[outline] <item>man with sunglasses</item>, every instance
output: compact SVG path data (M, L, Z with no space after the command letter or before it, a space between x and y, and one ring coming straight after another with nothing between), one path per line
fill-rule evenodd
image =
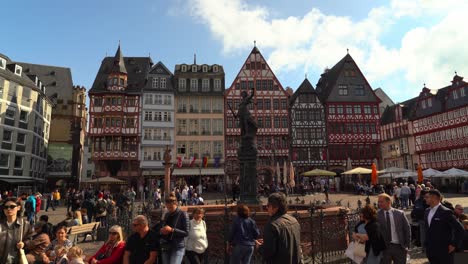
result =
M154 231L150 229L148 225L148 221L146 217L142 215L139 215L134 218L132 225L134 233L127 239L126 243L124 256L123 260L123 264L155 264L157 259L157 251L159 247L158 238L158 234Z
M3 201L1 214L4 214L0 218L0 263L8 264L17 263L19 262L19 254L18 250L24 248L24 242L30 239L32 235L32 231L29 222L19 217L21 207L15 198L9 197Z

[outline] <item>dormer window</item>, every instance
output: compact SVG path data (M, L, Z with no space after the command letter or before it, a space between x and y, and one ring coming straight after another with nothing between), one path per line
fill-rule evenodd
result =
M203 73L204 72L207 72L208 68L205 64L202 68Z
M196 65L192 65L192 72L197 72L197 66Z
M218 66L216 65L214 66L213 67L213 72L218 72Z
M181 71L184 72L188 71L187 70L187 69L186 65L182 65L181 67Z
M6 59L0 57L0 69L5 69L6 67Z
M22 72L22 66L18 65L15 65L15 74L19 76L21 76Z
M422 110L423 109L427 108L426 107L426 100L422 100L421 103Z
M428 108L431 107L432 107L432 98L428 98L427 100L427 104Z
M462 87L460 90L460 95L461 97L465 97L465 87Z
M453 90L452 92L453 98L454 100L458 99L458 95L457 90Z

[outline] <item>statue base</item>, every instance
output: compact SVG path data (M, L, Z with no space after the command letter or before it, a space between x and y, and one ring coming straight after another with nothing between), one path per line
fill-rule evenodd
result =
M257 196L258 193L257 188L257 152L255 148L253 148L247 153L244 151L239 151L238 155L240 166L240 203L252 205L260 204L260 201Z

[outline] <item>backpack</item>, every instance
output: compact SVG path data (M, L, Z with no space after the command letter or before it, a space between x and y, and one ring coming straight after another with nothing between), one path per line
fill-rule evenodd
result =
M25 211L28 212L32 212L33 210L33 206L32 201L28 200L25 202Z
M104 214L106 211L107 206L107 202L104 200L98 200L98 202L96 204L97 214L100 215Z

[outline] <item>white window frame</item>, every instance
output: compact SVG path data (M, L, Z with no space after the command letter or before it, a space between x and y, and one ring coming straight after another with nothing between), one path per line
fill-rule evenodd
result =
M15 64L15 70L14 74L20 76L22 75L22 66Z
M193 72L197 72L197 65L192 65L191 70Z
M5 129L3 131L2 138L2 142L11 143L12 143L13 133L14 131L13 130ZM9 131L10 133L10 137L9 141L8 141L4 139L5 131Z
M457 90L453 90L452 92L453 98L454 100L458 99L458 94Z
M461 87L463 88L460 88L460 95L461 97L465 97L465 87Z
M160 88L162 89L166 89L166 87L167 79L162 77L160 79Z
M152 80L152 88L156 88L155 89L159 88L159 78L157 77L153 77Z
M6 59L0 57L0 69L1 69L5 70L6 68Z
M0 158L2 154L3 155L5 155L9 158L7 160L7 164L6 166L2 166L0 163L0 168L4 168L8 169L9 167L10 157L9 153L0 153Z
M206 65L203 65L202 70L203 72L207 72L208 68Z
M144 100L144 104L149 105L153 104L153 95L151 94L145 94Z
M422 100L421 103L421 105L422 109L426 109L426 100Z
M181 78L179 79L178 80L178 90L182 92L186 92L186 79L182 78Z
M428 98L427 100L427 104L428 108L431 107L432 107L432 98Z
M184 72L188 71L187 70L187 66L186 65L182 65L181 67L181 71Z
M209 92L210 90L210 80L206 78L205 78L203 79L202 80L202 92Z
M220 91L222 90L221 79L214 79L214 91Z
M198 92L198 79L190 79L190 91L193 92Z
M144 121L153 121L153 116L152 111L145 111L144 114Z
M219 70L217 65L214 65L213 68L213 72L218 72L218 70Z
M349 90L347 85L338 85L338 95L341 96L348 96L349 94Z

